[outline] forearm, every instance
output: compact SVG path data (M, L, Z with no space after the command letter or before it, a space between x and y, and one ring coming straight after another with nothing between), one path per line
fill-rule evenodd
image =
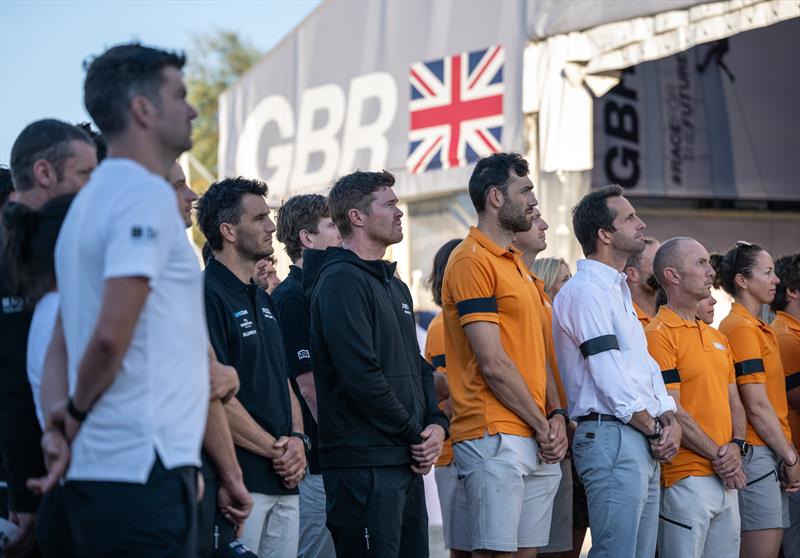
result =
M292 432L304 432L304 427L301 407L291 385L287 379L287 386L290 399L292 422Z
M747 407L747 416L750 422L757 433L778 456L792 463L796 456L796 453L784 435L779 421L771 405L768 401L763 401L752 404Z
M125 352L101 342L94 336L89 344L79 365L75 390L73 396L74 403L77 408L84 411L89 410L110 385L113 381L122 363Z
M242 480L242 472L235 453L233 439L224 408L220 400L210 401L203 446L213 462L221 478L225 481L233 482Z
M67 351L60 317L56 322L52 337L46 354L40 389L40 401L42 412L46 419L48 413L56 403L63 401L68 394Z
M678 408L677 419L682 429L681 445L686 448L710 460L717 459L719 452L719 447L714 441L709 438L692 417L680 406Z
M314 377L312 372L310 371L301 374L296 377L296 381L301 395L306 402L315 421L318 422L317 405L317 397Z
M549 360L545 360L547 374L546 393L546 405L545 407L548 413L554 410L562 407L562 406L554 374L551 366Z
M259 425L236 398L232 398L224 407L234 443L244 449L272 460L280 454L272 448L276 439Z
M747 426L747 417L745 409L738 394L738 390L734 384L729 397L729 402L732 420L732 439L745 439Z
M479 366L488 386L496 398L505 406L511 410L536 431L545 431L549 429L549 425L530 393L524 381L514 365L510 360L504 359L490 367L485 365Z
M634 412L628 423L629 424L641 432L648 435L655 433L655 419L645 410Z

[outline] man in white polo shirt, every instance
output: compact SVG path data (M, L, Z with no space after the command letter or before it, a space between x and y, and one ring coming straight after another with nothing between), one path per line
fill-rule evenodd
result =
M77 556L144 556L153 557L194 556L196 476L209 397L207 342L202 304L202 275L186 234L172 187L164 179L176 157L190 147L191 121L197 114L187 102L181 73L184 57L135 44L113 47L90 64L84 86L85 106L109 143L109 155L73 204L61 230L56 250L56 272L61 295L60 327L66 342L68 390L63 427L72 449L65 489L68 521ZM52 425L60 416L55 412L48 421ZM43 400L52 386L43 387Z

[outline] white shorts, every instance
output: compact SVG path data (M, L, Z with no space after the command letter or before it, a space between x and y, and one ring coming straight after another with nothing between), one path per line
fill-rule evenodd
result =
M434 472L442 515L444 545L446 549L469 551L469 536L467 531L464 527L463 515L466 510L466 503L464 497L463 480L458 479L458 470L453 462L451 465L435 467Z
M561 477L561 467L557 464L546 464L540 461L538 454L538 446L533 438L505 434L487 435L482 438L460 442L453 445L459 478L463 479L467 512L460 522L469 534L470 550L488 550L504 552L512 552L522 548L537 548L548 544L554 497Z

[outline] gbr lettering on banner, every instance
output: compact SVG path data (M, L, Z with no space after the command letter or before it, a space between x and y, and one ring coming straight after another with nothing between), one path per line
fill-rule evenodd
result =
M291 102L283 95L271 95L260 101L247 117L237 142L235 166L237 175L267 177L274 192L285 192L291 184L292 191L327 186L336 177L354 170L358 152L367 152L369 157L368 169L386 168L389 152L387 133L395 120L398 102L397 84L391 74L384 72L375 72L355 77L351 80L346 94L342 87L332 83L309 88L302 92L296 118ZM275 126L280 141L270 145L264 140L266 128ZM363 122L368 105L377 106L376 116L368 122ZM312 169L312 157L318 154ZM316 128L314 123L322 121Z

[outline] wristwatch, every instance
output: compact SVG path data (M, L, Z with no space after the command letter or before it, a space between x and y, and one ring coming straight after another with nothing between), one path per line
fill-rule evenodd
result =
M300 439L303 443L306 454L311 450L311 442L308 436L301 432L291 432L289 436L292 437L296 437Z
M660 439L662 435L663 431L663 426L659 418L655 416L654 421L655 432L652 434L645 434L645 437L650 441Z
M749 451L750 451L751 447L749 443L742 439L732 439L731 443L733 443L739 446L741 456L746 456Z

